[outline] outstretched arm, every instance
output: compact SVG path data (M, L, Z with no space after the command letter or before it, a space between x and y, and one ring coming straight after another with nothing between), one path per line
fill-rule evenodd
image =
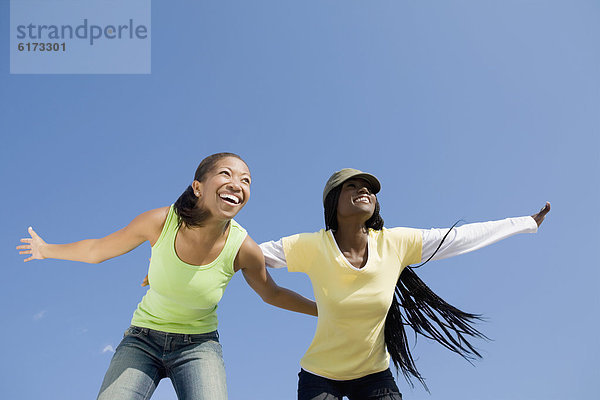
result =
M550 210L550 203L546 202L543 208L537 213L530 217L510 218L498 221L469 224L454 228L448 235L439 250L435 252L444 236L448 233L448 229L434 229L422 230L423 245L421 263L427 260L435 253L431 260L438 260L466 253L494 243L518 233L534 233L543 221L546 215ZM274 268L287 268L282 240L261 243L260 247L265 257L266 266Z
M152 243L158 239L168 211L168 206L146 212L138 216L129 224L120 230L100 239L89 239L66 244L47 244L30 226L28 230L31 238L21 238L22 245L16 246L20 254L30 255L24 261L49 258L78 261L89 263L99 263L108 259L127 253L148 239Z
M436 251L443 237L448 233L448 229L436 229L422 230L422 235L423 241L421 262L427 261L433 254L432 260L439 260L470 252L494 243L519 233L534 233L543 221L546 215L550 210L550 204L548 201L543 208L537 213L529 217L506 218L502 220L468 224L452 229L437 252Z
M236 258L235 263L236 267L239 266L247 282L252 288L267 303L288 310L302 313L310 315L317 316L317 310L316 303L288 289L280 287L275 283L266 269L264 257L258 245L249 237L247 237L241 247Z

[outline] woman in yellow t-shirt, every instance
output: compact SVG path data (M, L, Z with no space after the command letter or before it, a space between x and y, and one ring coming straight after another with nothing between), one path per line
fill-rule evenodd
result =
M394 364L408 380L413 376L425 385L411 355L404 329L405 322L416 332L437 341L449 349L467 358L480 355L465 337L485 337L471 325L479 317L451 306L432 292L417 276L409 265L453 256L477 249L518 233L536 232L550 208L549 202L536 215L466 225L448 230L432 229L384 228L376 195L381 185L375 176L353 169L344 169L333 174L326 184L323 195L326 228L314 233L303 233L260 245L268 266L306 273L311 280L318 309L318 321L314 339L300 363L302 368L299 374L298 400L341 400L344 395L351 400L373 399L386 400L402 399L389 368L390 355Z
M50 258L96 263L127 253L148 240L153 247L149 271L150 288L134 313L131 325L114 354L100 390L98 399L149 399L162 377L170 377L179 399L225 400L227 396L225 373L221 347L218 341L216 308L226 287L234 273L241 269L247 282L267 303L289 310L316 315L316 306L313 302L293 292L277 286L266 271L263 256L258 246L233 219L249 200L251 178L248 166L239 156L231 153L218 153L205 158L197 168L193 181L173 205L148 211L138 216L124 228L101 239L84 240L68 244L48 244L30 227L30 238L20 239L24 244L17 246L21 253L30 256L23 261Z

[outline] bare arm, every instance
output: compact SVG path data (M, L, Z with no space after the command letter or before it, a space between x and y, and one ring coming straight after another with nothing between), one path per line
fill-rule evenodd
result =
M158 238L168 212L168 206L146 212L138 216L125 227L105 237L98 239L88 239L66 244L52 244L46 243L30 226L28 230L31 237L21 239L22 245L17 246L19 253L29 255L25 262L36 259L50 258L85 262L90 263L99 263L106 260L129 252L147 240L153 244Z
M235 265L240 267L247 282L252 288L267 303L288 310L302 313L310 315L317 316L317 307L315 302L304 297L288 289L280 287L275 283L265 268L265 263L263 254L257 244L249 237L247 237L241 247L236 258Z

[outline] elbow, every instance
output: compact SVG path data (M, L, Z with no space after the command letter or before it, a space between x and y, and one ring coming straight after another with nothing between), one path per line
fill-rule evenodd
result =
M89 254L86 260L87 263L94 264L98 264L106 260L104 259L102 259L99 255L95 254Z
M278 288L276 289L269 290L260 294L261 298L265 303L272 305L276 305L276 300L278 296Z
M93 244L92 244L85 258L85 262L92 264L98 264L106 260L107 258L102 255L100 247Z

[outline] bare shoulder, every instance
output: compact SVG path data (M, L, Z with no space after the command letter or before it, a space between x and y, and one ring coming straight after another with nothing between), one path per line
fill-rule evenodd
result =
M262 252L260 248L256 242L248 235L247 235L239 250L235 260L235 269L236 271L243 268L250 268L259 267L259 268L264 266L264 257Z
M155 224L164 225L167 216L170 209L170 208L171 207L167 206L166 207L162 207L154 209L147 211L140 215L140 216L144 216L153 223Z
M130 223L128 227L140 232L143 236L153 244L159 237L165 223L170 207L160 207L162 208L153 209L145 212L139 215Z
M153 209L142 213L135 218L131 223L137 223L145 225L149 227L161 229L165 222L170 207L160 207L162 208Z

